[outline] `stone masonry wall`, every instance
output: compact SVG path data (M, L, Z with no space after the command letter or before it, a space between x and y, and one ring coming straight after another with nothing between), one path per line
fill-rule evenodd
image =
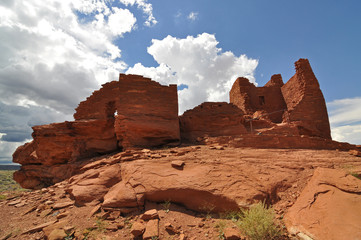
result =
M289 121L298 122L302 128L306 129L309 134L329 139L331 140L329 120L325 101L317 80L307 59L300 59L295 63L296 73L282 88L282 93L287 105Z

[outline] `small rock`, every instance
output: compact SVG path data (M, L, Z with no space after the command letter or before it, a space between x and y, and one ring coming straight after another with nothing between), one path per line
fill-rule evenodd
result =
M55 210L65 208L73 205L74 203L69 201L70 202L57 203L53 205L55 206L51 207Z
M91 217L92 216L100 210L101 206L100 204L96 206L91 210L91 211L89 215Z
M25 201L21 201L21 202L15 205L16 206L13 206L17 208L22 207L26 205L26 202Z
M148 222L147 222L145 231L143 235L143 239L145 240L154 238L158 238L159 236L159 220L157 219L153 219Z
M113 231L117 231L118 230L118 226L116 224L113 224L106 226L106 230Z
M23 215L25 215L37 209L37 206L33 206L31 207L24 212Z
M64 229L65 233L67 233L67 235L70 235L75 232L75 227L73 226L66 226L62 229Z
M111 211L110 214L110 216L106 219L110 220L114 220L120 217L120 213L121 215L120 211Z
M52 212L52 209L45 209L45 210L41 212L39 216L42 218L46 217L47 216Z
M118 222L117 225L118 229L123 229L125 226L124 222Z
M232 228L229 227L224 230L224 238L227 240L239 240L241 238L238 230L233 228Z
M145 227L142 223L136 222L134 223L133 224L131 230L131 234L135 237L137 237L143 234L143 233L145 229Z
M182 168L184 166L185 162L181 160L175 160L171 162L171 166L177 168Z
M149 149L142 149L141 152L146 153L148 153L152 151Z
M49 235L47 239L50 240L62 240L67 237L67 235L63 229L54 229Z
M22 233L23 234L31 233L36 232L37 232L48 226L52 225L57 221L50 221L52 222L47 222L43 224L38 225Z
M68 211L61 213L56 216L58 218L56 219L61 219L66 217L70 214L69 213Z
M111 212L105 212L101 214L100 218L103 219L108 219L110 216Z
M54 201L49 200L45 201L46 206L47 205L51 205L54 204Z
M203 227L205 224L202 222L201 221L198 225L199 227Z
M179 240L186 240L186 237L182 232L179 236Z
M177 234L178 232L176 228L171 225L171 223L167 223L163 226L165 226L165 229L168 233L173 234Z
M21 201L21 199L17 199L17 200L12 201L8 203L8 206L13 206L19 204Z
M146 221L152 219L157 219L159 218L158 211L156 209L152 209L147 211L141 216L141 219Z

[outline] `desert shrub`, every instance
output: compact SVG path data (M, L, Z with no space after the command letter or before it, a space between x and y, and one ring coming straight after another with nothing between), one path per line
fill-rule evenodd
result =
M254 240L265 240L274 239L282 234L279 227L274 221L274 210L271 208L267 209L263 203L259 203L252 206L247 210L243 210L243 216L238 223L239 227L244 234L248 236L249 239Z
M170 209L171 203L171 202L172 201L169 200L165 201L163 204L162 202L163 210L167 213L168 213Z

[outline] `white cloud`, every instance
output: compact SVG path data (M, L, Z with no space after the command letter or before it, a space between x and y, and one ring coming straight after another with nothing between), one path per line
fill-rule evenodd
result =
M180 113L197 105L205 101L229 101L228 95L230 88L237 77L242 76L247 77L250 81L255 83L254 72L258 64L258 60L248 58L246 55L235 56L231 51L223 52L221 48L217 48L218 43L214 35L206 33L202 33L196 37L190 36L184 39L178 39L171 36L168 36L162 40L152 40L152 44L148 49L148 53L152 55L159 65L158 67L144 67L139 63L127 70L127 73L139 74L150 77L164 84L175 83L179 85L183 84L189 87L178 92Z
M111 6L114 0L15 0L9 1L0 1L0 132L1 136L0 158L4 157L9 158L15 147L23 143L23 140L30 137L31 130L29 126L67 120L71 120L74 109L80 101L84 100L94 90L99 88L101 83L117 79L119 73L127 68L126 63L121 60L121 51L114 41L135 28L136 24L136 18L129 10ZM146 6L141 9L151 15L151 5L139 0L138 6Z
M340 99L327 103L328 112L329 112L331 128L332 138L337 141L353 143L354 144L361 144L361 96L356 98L352 98Z
M0 154L1 152L0 159L0 164L10 164L12 160L12 155L13 153L16 149L18 147L26 142L31 141L28 139L22 142L13 142L1 141L0 139Z
M108 19L108 24L112 33L116 36L117 35L121 35L126 32L130 32L132 29L136 21L136 19L132 13L127 9L122 9L114 7L112 9L114 13L111 14Z
M330 116L330 120L331 124L336 126L358 122L361 122L361 97L357 97L359 98L350 98L335 100L327 104L328 109Z
M332 127L332 139L340 142L348 142L348 143L361 145L361 124L358 124L354 125L348 125L336 127Z
M192 21L195 21L198 17L198 12L191 12L188 16L187 18Z
M153 11L152 4L148 3L147 0L118 0L122 3L127 6L129 5L134 6L132 5L137 5L138 8L142 9L143 12L147 15L147 19L144 24L144 25L149 27L150 26L157 24L157 21L153 15Z

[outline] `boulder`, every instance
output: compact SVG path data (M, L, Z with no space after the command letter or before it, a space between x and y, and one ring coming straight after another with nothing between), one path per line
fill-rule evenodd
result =
M321 240L340 239L361 239L361 180L347 173L343 170L335 169L318 168L304 189L294 205L290 208L285 216L285 221L288 231L292 233L306 235L314 239Z

